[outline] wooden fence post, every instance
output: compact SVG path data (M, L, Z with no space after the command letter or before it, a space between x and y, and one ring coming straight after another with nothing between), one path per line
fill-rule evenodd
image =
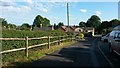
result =
M68 34L66 37L66 42L68 42Z
M50 49L50 36L48 36L48 49Z
M69 43L69 34L67 37Z
M72 40L72 34L71 36L71 42Z
M60 36L58 36L58 45L60 45Z
M25 54L27 58L28 56L28 37L26 37L26 47Z

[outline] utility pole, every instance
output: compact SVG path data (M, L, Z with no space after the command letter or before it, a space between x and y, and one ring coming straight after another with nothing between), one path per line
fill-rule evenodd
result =
M68 27L68 31L66 32L70 32L69 23L69 6L67 2L67 17Z
M118 3L118 20L120 20L120 0Z

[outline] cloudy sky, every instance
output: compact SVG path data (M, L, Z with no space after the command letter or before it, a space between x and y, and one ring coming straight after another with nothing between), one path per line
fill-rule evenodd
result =
M49 19L52 25L55 23L58 24L59 22L63 22L66 26L67 25L66 10L66 0L59 0L61 1L56 0L52 1L54 0L33 0L35 1L31 0L16 0L18 1L12 0L8 0L6 1L0 0L0 18L4 18L9 22L7 23L12 23L17 25L21 25L23 23L27 23L32 24L34 20L34 18L38 15L40 15ZM118 17L118 0L108 0L110 1L106 0L104 2L104 0L100 2L96 0L89 1L87 0L84 1L80 0L68 0L69 2L70 19L70 25L79 25L77 24L81 21L85 21L86 22L89 17L90 19L90 16L95 15L99 16L100 17L102 21L106 20L110 21L108 20L117 19Z

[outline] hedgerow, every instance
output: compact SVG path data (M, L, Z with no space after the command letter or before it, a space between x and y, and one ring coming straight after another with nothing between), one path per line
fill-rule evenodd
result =
M59 30L47 31L33 30L35 31L25 31L21 30L23 31L19 30L2 30L2 37L5 38L25 38L27 35L29 39L30 38L40 37L47 36L60 36L67 35L65 33ZM7 62L11 63L9 62L14 62L20 60L21 57L25 58L23 57L25 57L25 53L24 52L26 51L23 50L21 51L14 52L2 54L2 58L3 64L4 66ZM3 39L2 44L2 51L14 49L25 47L26 43L26 41L24 40L15 40L11 41L10 39L9 41L7 40L4 41ZM30 43L27 45L32 46L30 45L35 45L48 42L48 39L43 39L39 40L31 40L27 41ZM46 46L45 44L45 46L33 48L29 50L30 55L32 51L33 53L35 48L35 50L40 49L48 46ZM55 38L50 40L51 42L55 40L58 40L58 38ZM19 58L18 60L14 59L16 58L14 57Z

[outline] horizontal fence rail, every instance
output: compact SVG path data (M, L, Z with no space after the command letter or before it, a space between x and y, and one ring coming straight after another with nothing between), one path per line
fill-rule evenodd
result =
M25 38L0 38L0 40L25 40Z
M27 38L29 37L23 38L0 38L0 40L7 40L5 41L10 40L25 40L26 42L26 44L24 48L21 48L9 50L1 51L0 54L2 54L12 52L18 51L25 50L25 53L28 58L28 49L36 47L39 47L44 45L48 45L48 48L50 48L50 44L57 43L60 45L60 42L71 39L72 40L76 39L75 38L74 36L68 37L70 36L66 35L64 36L52 36L54 37L50 36L46 36L37 38ZM40 40L41 39L48 39L48 42L40 44L28 46L29 45L28 41L31 40ZM54 39L52 38L56 38L59 39L51 42L51 39ZM61 40L61 38L62 38L62 39Z
M49 37L45 36L44 37L36 38L28 38L28 40L36 40L43 39L47 39Z

